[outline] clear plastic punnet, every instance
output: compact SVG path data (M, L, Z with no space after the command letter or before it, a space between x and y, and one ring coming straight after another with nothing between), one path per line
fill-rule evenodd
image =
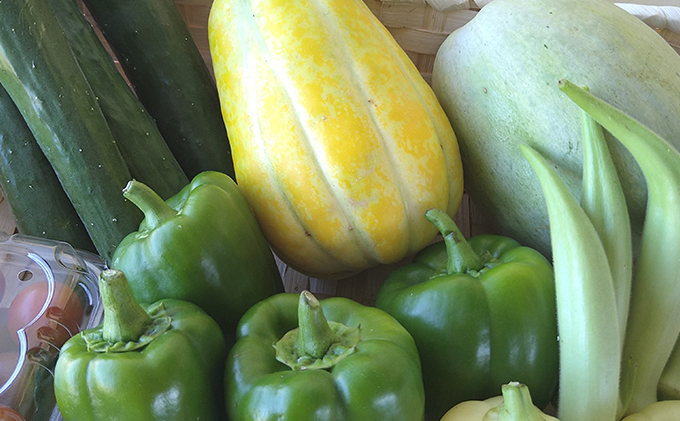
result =
M100 258L92 253L77 251L67 243L19 235L8 236L0 234L0 419L35 421L54 421L62 419L56 406L53 387L53 370L61 347L72 335L101 323L102 311L97 284L97 279L104 266Z

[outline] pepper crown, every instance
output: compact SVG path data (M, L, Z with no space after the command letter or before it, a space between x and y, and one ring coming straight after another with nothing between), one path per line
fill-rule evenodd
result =
M137 349L146 345L171 327L171 320L165 311L163 305L159 303L145 310L137 302L133 297L131 289L123 272L115 269L106 269L100 274L99 287L104 313L103 321L100 327L82 332L89 350L97 352L119 352Z
M355 352L357 344L360 342L359 327L349 327L342 324L327 320L322 310L321 304L312 293L303 290L298 303L298 321L299 327L288 332L274 345L277 360L287 365L293 370L320 369L331 368L344 358Z

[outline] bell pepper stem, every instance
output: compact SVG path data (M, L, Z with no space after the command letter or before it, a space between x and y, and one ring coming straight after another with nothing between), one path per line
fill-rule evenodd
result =
M123 196L134 204L144 213L149 229L154 229L164 221L177 215L177 211L172 208L154 191L149 187L141 182L136 180L130 180L123 190Z
M151 323L152 319L133 297L131 289L123 272L115 269L106 269L100 274L99 287L104 313L104 318L102 324L102 337L110 343L137 341Z
M544 421L542 413L533 403L529 389L527 386L518 382L511 382L502 386L503 403L497 407L489 411L484 418L484 420L493 419L500 421Z
M445 212L439 209L433 208L426 211L425 215L426 219L434 225L439 230L442 235L446 245L447 255L447 271L449 274L458 273L464 273L470 270L480 270L484 265L484 261L471 247L451 217Z
M302 356L306 356L318 359L322 358L326 353L333 343L337 341L336 336L323 313L321 305L317 298L313 294L308 291L303 291L300 295L298 309L299 334L297 342L298 354Z

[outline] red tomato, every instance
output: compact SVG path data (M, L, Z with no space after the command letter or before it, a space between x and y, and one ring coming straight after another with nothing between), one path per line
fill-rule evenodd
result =
M82 320L83 310L80 298L75 293L72 288L60 283L55 283L54 295L47 310L38 321L29 327L26 331L28 342L28 348L40 346L41 342L49 343L58 348L72 336L80 330L79 324ZM48 289L48 282L36 282L20 291L10 304L8 318L8 326L11 332L16 332L31 322L39 313L47 299Z
M20 413L9 407L4 405L0 404L0 421L26 421L24 417Z

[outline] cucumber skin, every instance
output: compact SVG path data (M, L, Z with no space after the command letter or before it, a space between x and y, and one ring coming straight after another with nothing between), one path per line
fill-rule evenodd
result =
M83 224L61 186L52 168L42 152L16 106L5 89L0 86L0 190L7 201L18 230L21 234L67 242L76 249L95 252L95 248Z
M94 95L71 51L47 0L13 0L0 2L0 82L12 98L56 174L71 202L84 224L98 252L105 261L110 260L117 245L128 234L136 230L143 216L140 210L122 197L122 190L132 177L117 147Z
M84 0L86 5L120 63L127 77L141 101L156 121L158 127L189 179L203 171L209 170L222 172L235 179L230 147L221 112L219 98L214 80L173 0Z
M116 67L113 60L78 6L75 0L50 0L51 5L75 56L98 101L119 149L130 171L132 177L143 182L165 199L174 195L190 181L173 155L158 129L153 119L147 112Z

